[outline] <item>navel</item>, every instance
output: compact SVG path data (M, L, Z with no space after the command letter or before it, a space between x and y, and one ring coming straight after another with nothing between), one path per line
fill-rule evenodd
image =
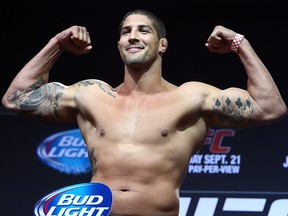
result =
M100 135L102 138L105 134L105 133L104 129L101 129L100 131Z
M161 136L163 137L167 137L168 135L168 130L166 129L161 131Z

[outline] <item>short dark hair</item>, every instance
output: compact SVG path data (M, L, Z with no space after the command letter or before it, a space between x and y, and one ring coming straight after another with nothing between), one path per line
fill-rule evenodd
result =
M158 17L152 13L146 10L142 9L136 9L126 13L126 14L123 18L121 22L119 28L120 33L123 25L123 23L128 16L134 14L138 14L146 16L152 23L153 27L156 29L157 35L159 39L167 37L166 36L166 29L164 24L159 17Z

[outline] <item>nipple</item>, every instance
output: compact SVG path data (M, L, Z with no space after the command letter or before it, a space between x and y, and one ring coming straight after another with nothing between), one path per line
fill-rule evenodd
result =
M102 138L105 134L105 133L104 129L101 129L100 131L100 135Z
M161 136L163 137L167 137L168 135L168 130L166 129L162 131L161 132Z

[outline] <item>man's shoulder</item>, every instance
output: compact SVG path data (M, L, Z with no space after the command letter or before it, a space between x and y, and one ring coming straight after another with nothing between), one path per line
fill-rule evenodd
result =
M80 87L95 86L101 87L106 89L113 90L113 88L107 83L101 80L97 79L84 79L86 80L82 80L76 83L76 86Z
M191 89L195 90L200 89L198 90L209 88L215 88L211 85L203 82L197 81L188 81L190 82L186 82L180 85L179 88L180 89Z

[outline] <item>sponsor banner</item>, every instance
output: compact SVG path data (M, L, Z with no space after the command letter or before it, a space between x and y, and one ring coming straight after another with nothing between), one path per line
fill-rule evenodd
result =
M88 154L85 142L83 140L79 129L73 129L53 134L48 137L41 142L38 147L37 152L38 158L45 164L61 172L68 174L74 174L76 175L86 173L91 170L90 165L88 158Z
M248 191L252 190L263 191L288 191L287 181L288 177L288 140L285 133L288 127L288 121L282 121L274 125L262 126L246 129L240 129L236 130L230 129L219 129L211 128L209 131L203 146L196 154L191 157L189 164L187 168L187 172L181 190L237 190Z
M204 151L206 146L209 146L209 150L205 152L201 149L198 153L192 156L188 168L188 174L231 174L236 175L240 173L241 163L241 154L231 154L232 147L228 145L224 145L225 141L225 138L234 138L237 130L227 129L210 129L204 143Z
M186 179L190 179L190 174L194 179L196 174L198 176L216 175L229 176L233 175L236 176L241 174L246 175L251 169L253 173L255 168L260 171L263 166L262 164L254 162L257 155L257 161L264 161L272 156L270 148L271 145L278 145L278 149L282 149L281 154L274 153L278 160L273 160L272 163L266 163L265 167L270 167L274 166L278 167L278 171L282 172L288 170L288 150L285 148L287 141L279 136L275 135L276 131L283 134L283 127L279 130L268 127L259 127L247 130L221 129L217 129L213 128L209 129L206 139L202 148L195 154L191 158L188 166ZM48 137L38 146L37 153L40 160L47 165L67 174L78 174L87 173L91 170L90 166L86 145L82 138L79 128L65 131L53 134ZM263 169L259 176L266 173ZM254 164L258 166L256 168Z
M35 204L34 209L34 216L87 216L107 216L111 210L112 202L112 193L109 187L101 183L82 183L61 188L55 191L50 193L41 199Z
M239 192L223 191L186 191L182 190L184 191L180 191L181 196L180 201L180 212L179 216L186 216L190 215L197 216L246 216L255 215L278 216L288 216L288 192L249 192L243 191Z
M38 146L37 153L40 160L45 164L67 174L78 174L90 172L90 166L86 146L83 140L79 129L73 129L53 134L48 137ZM230 137L234 137L236 132L235 130L227 129L210 129L204 144L210 146L210 150L208 154L197 153L191 158L188 169L188 173L195 174L239 174L241 163L241 154L230 154L231 146L224 146L223 144L224 138Z

